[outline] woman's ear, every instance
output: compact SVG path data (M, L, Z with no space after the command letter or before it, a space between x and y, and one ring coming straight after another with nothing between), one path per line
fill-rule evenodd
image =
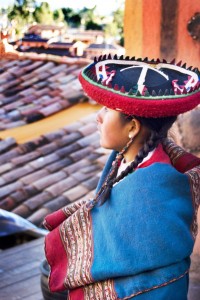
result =
M131 138L136 137L139 133L141 129L141 124L137 119L133 119L130 121L129 128L129 138Z

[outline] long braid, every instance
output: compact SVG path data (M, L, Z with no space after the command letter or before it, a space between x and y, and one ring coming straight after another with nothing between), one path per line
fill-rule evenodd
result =
M113 180L113 184L117 183L118 182L128 175L130 173L132 173L143 160L148 154L150 152L156 148L158 144L161 139L159 135L159 134L154 131L153 130L149 138L145 143L143 147L140 149L133 162L123 171L122 171L120 175Z
M124 153L126 152L132 142L132 139L130 139L126 146L122 149L122 151L118 153L114 161L113 161L111 170L108 175L103 184L97 193L94 199L89 202L87 206L88 206L89 209L92 209L98 202L101 206L104 203L109 196L111 189L113 185L112 183L113 181L116 177L119 166L120 165L123 158Z
M126 152L130 145L133 141L133 139L131 139L128 143L123 149L116 157L115 161L113 163L111 170L102 186L96 195L96 197L88 204L88 208L92 208L93 207L97 204L102 205L109 197L112 188L114 183L118 182L130 173L134 171L134 170L137 166L148 154L151 151L158 145L160 139L158 134L156 132L152 131L150 137L136 156L134 161L127 167L125 171L123 171L117 178L116 176L118 169L119 166L123 158L124 153Z
M118 168L123 158L124 153L126 152L133 140L132 138L128 143L123 149L116 157L115 161L113 162L111 170L106 179L93 200L90 201L87 205L88 209L92 209L96 204L102 205L109 197L113 185L121 180L125 177L130 173L132 173L148 154L151 151L156 148L159 143L164 138L166 138L168 130L175 121L177 117L156 118L158 119L151 118L147 118L149 119L139 117L129 116L122 114L122 118L127 121L129 121L134 118L139 120L143 125L151 129L151 133L149 138L144 144L142 148L140 149L133 162L118 176L117 175Z

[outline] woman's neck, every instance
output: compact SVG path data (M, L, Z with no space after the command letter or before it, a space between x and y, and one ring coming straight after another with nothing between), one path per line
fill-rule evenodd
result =
M136 145L137 144L133 143L124 154L124 162L128 163L134 160L136 156L140 150L140 149L144 146L140 144Z

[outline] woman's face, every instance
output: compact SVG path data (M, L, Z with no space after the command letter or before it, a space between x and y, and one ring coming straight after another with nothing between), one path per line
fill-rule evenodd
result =
M121 117L120 112L110 109L106 107L103 107L98 113L96 118L100 135L100 142L101 146L107 149L112 149L117 151L121 151L125 145L126 145L129 140L129 131L130 125L127 123L123 122Z

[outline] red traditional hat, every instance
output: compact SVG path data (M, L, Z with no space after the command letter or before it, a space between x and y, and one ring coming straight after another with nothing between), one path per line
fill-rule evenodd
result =
M88 96L100 104L109 108L120 111L126 114L144 117L160 117L175 116L195 108L200 102L200 91L199 70L196 68L186 68L186 64L176 63L174 61L170 63L158 60L138 59L126 57L126 58L114 56L114 57L104 55L103 57L101 56L82 70L79 77L81 83L84 90Z

